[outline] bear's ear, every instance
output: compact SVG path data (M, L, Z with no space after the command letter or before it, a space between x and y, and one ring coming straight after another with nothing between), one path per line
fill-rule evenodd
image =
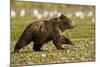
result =
M61 14L60 19L62 19L66 17L65 15Z

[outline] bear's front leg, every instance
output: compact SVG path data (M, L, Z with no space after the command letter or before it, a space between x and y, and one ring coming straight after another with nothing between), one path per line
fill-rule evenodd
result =
M56 38L56 35L53 39L53 42L56 47L58 50L62 50L63 49L61 43L61 36L57 36Z
M73 44L71 40L67 38L63 35L62 38L61 42L62 44L66 44L73 45Z

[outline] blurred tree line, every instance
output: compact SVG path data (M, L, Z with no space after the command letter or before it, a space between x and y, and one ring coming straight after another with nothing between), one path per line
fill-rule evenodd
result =
M70 12L72 14L78 11L88 12L89 11L95 12L95 7L91 5L92 6L88 5L83 5L85 6L81 5L67 4L59 4L61 3L55 4L51 3L47 3L43 2L45 3L33 2L28 2L22 1L24 2L21 1L11 0L11 11L12 9L16 11L16 15L19 15L21 10L24 9L25 9L26 13L26 15L28 15L32 13L32 10L37 9L40 11L38 12L42 12L44 10L52 11L53 10L57 10L58 12L65 13L69 13Z

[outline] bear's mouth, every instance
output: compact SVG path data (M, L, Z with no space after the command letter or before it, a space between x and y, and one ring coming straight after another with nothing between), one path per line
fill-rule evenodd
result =
M72 29L76 27L76 25L75 25L68 27L68 29Z
M71 29L72 29L77 26L76 25L72 20L70 25L72 25L68 28Z

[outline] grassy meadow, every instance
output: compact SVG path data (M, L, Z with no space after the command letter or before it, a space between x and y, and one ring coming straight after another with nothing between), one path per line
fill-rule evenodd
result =
M15 53L11 53L11 65L27 65L42 64L61 63L72 62L89 61L94 61L95 59L95 37L94 39L95 33L95 24L90 21L91 17L87 18L82 19L84 20L77 18L72 18L72 19L75 23L77 26L73 29L67 30L64 32L65 36L71 39L75 45L74 46L70 46L64 45L62 46L66 49L64 50L57 50L54 45L51 42L44 44L45 45L41 48L45 51L35 52L37 51L32 51L32 43L31 43L26 47L21 49L19 53ZM11 52L13 52L13 51L15 44L17 41L19 37L25 28L28 24L35 20L34 17L13 17L15 18L11 18Z

